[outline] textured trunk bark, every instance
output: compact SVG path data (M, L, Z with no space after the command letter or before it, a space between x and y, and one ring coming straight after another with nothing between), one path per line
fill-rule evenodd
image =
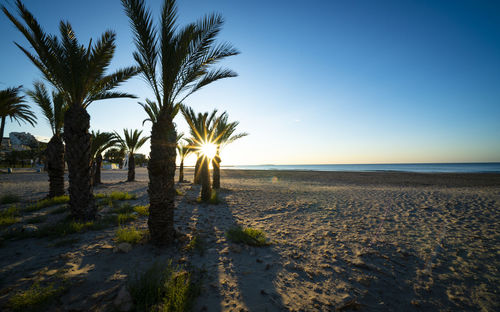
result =
M54 135L49 142L45 151L46 155L46 160L47 168L49 179L49 191L48 198L64 195L64 166L65 168L64 159L64 145L62 139L60 135Z
M173 243L175 232L174 226L175 190L175 172L176 166L175 162L176 154L176 133L174 125L169 113L165 112L159 117L158 123L153 124L151 134L151 146L150 159L148 163L148 173L149 177L148 192L150 203L148 225L152 243L156 245L164 245Z
M201 200L204 201L209 201L211 196L211 185L210 181L209 164L209 158L204 156L201 163L201 182L202 186L201 193Z
M184 159L181 159L179 170L179 180L178 180L180 183L184 181Z
M93 178L94 185L100 184L102 183L101 176L101 168L103 159L101 154L98 154L96 157L94 165L94 170L93 168L94 173Z
M197 159L195 166L194 175L194 181L193 183L198 185L201 184L201 176L200 172L201 168L200 166L202 161L202 157L199 156Z
M130 182L135 180L135 160L133 154L134 153L129 153L129 157L128 172L128 177L127 181Z
M88 131L90 124L90 116L84 108L72 105L65 113L64 124L64 139L66 143L66 150L69 178L69 187L68 191L70 196L69 207L73 218L82 221L94 220L96 215L96 208L92 192L91 169L91 157L90 152L91 136Z
M0 127L0 147L3 139L4 129L5 129L6 117L4 117L6 116L2 117Z
M215 156L212 161L213 171L213 188L216 189L220 189L220 164L221 160L218 153Z

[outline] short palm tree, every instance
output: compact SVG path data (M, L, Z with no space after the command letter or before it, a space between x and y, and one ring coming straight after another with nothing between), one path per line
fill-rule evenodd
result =
M93 185L101 184L101 168L103 159L102 154L108 149L117 145L119 142L114 133L108 132L104 132L96 131L98 132L91 131L91 152L90 150L91 157L91 173L92 181Z
M180 28L176 25L177 13L175 0L165 0L161 9L161 20L157 28L154 24L151 13L145 6L144 0L121 0L130 21L135 39L136 51L133 56L143 76L150 86L155 96L155 102L150 101L143 105L152 123L150 159L148 163L150 212L148 223L149 230L153 244L159 245L172 243L174 239L175 177L176 162L176 132L173 120L178 109L178 105L191 94L203 87L222 78L233 77L237 74L230 70L210 67L220 60L239 53L229 43L216 45L215 40L223 24L222 16L212 14L195 23L190 23Z
M217 110L215 110L211 113L195 113L192 108L182 105L181 110L190 128L191 138L188 140L190 148L198 152L197 169L195 166L195 180L199 178L202 186L201 191L201 201L208 201L211 196L211 189L209 169L210 160L209 156L204 153L204 149L211 144L215 144L214 140L215 138L215 130L219 121L216 117Z
M19 125L21 121L28 123L34 126L36 122L36 117L30 109L29 105L25 104L24 96L19 95L23 86L8 88L0 91L0 116L1 120L0 129L0 146L2 142L7 116L11 121L16 120Z
M127 181L130 182L135 180L135 165L134 152L145 144L149 137L141 137L142 131L137 130L133 130L123 129L124 134L123 138L117 133L115 131L115 136L123 149L129 153L128 170L128 176Z
M69 193L70 197L69 206L72 216L78 220L94 220L96 215L96 208L92 192L90 141L90 118L86 108L94 101L114 98L135 97L130 94L112 91L123 82L137 74L137 69L133 67L124 68L106 76L105 72L109 66L115 50L115 32L107 31L93 45L91 40L87 46L79 43L71 26L68 22L61 21L59 26L60 38L54 35L46 34L33 15L26 8L21 1L17 0L16 5L20 20L15 17L2 5L2 11L29 42L33 51L16 44L22 51L41 72L46 80L52 84L58 91L64 94L64 98L68 106L64 119L64 140L66 144L66 159L68 164L69 178Z
M180 183L184 182L184 162L185 158L193 152L193 151L192 147L191 149L188 142L188 144L184 144L180 142L177 145L177 151L179 155L180 160L179 173L179 178L178 182Z
M243 137L248 135L248 133L244 133L234 134L239 123L238 121L228 122L228 116L226 112L225 112L218 118L218 122L215 128L214 143L217 145L215 157L212 159L213 175L212 184L214 189L220 189L220 165L221 161L220 154L220 150L227 145Z
M49 123L53 135L48 144L45 153L47 164L47 169L49 177L49 191L48 198L64 195L64 171L65 167L64 158L64 146L62 136L62 131L64 120L64 115L68 107L65 102L63 94L56 92L52 92L51 98L45 86L42 82L34 82L34 89L26 92L41 109L43 114Z

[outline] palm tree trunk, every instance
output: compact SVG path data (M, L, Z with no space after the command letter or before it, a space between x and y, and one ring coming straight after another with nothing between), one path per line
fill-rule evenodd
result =
M202 201L206 201L210 200L211 194L211 185L210 181L209 164L209 158L205 156L204 156L202 161L201 164L201 182L202 186L201 193L201 199Z
M181 159L179 170L179 183L182 183L184 180L184 159Z
M133 153L129 153L128 173L128 177L127 182L130 182L135 180L135 161Z
M1 120L0 131L0 147L2 142L3 141L3 137L5 126L6 120L6 116L3 116Z
M220 189L220 164L221 160L218 153L215 156L212 161L213 171L213 188L216 189Z
M90 116L84 108L72 104L65 114L64 123L64 139L66 143L66 151L69 175L69 193L70 197L69 206L72 216L77 220L83 221L94 220L96 215L96 208L92 192L91 169L91 157L90 152L91 140L91 136L88 131L90 124Z
M64 170L65 166L64 161L64 145L62 139L59 134L55 134L51 139L48 144L45 152L46 154L47 169L49 178L49 191L48 198L64 195Z
M96 156L94 167L94 185L100 184L102 183L101 176L101 168L103 159L101 154L97 153L99 154Z
M201 184L201 180L200 167L202 161L202 157L198 156L195 166L194 175L194 184Z
M174 225L175 193L175 172L176 166L175 162L176 154L176 134L175 127L169 114L164 112L156 123L152 125L151 137L150 141L151 145L150 159L148 163L148 173L149 177L148 192L150 203L148 225L152 243L156 245L163 245L173 243L175 232Z

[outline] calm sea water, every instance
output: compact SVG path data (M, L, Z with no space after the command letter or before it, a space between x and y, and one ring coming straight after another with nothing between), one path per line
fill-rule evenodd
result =
M500 163L419 163L417 164L344 164L310 165L259 165L237 166L231 166L223 167L223 169L267 170L295 170L318 171L353 171L362 172L385 171L412 172L416 172L429 173L433 172L450 173L500 173Z

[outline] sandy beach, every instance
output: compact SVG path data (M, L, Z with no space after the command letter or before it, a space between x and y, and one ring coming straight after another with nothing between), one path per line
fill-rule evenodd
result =
M176 186L183 195L177 197L175 216L177 230L182 233L175 246L159 249L147 243L135 245L129 253L114 252L116 227L76 234L74 244L67 246L54 246L53 240L34 238L16 240L3 239L0 249L0 310L7 310L6 303L16 291L28 288L34 283L64 277L72 286L49 307L49 311L113 311L113 301L130 276L144 270L155 262L172 261L202 272L201 293L194 305L193 311L328 311L343 310L380 311L499 311L500 304L500 174L425 174L386 172L374 173L222 170L220 203L216 205L199 204L196 200L200 190L199 186L184 182ZM45 197L48 188L47 175L34 173L0 174L0 195L13 194L20 195L25 203ZM147 171L143 168L137 168L137 182L125 183L127 171L103 171L103 185L95 188L94 193L109 193L113 191L125 191L138 195L133 204L147 204ZM232 243L226 238L225 231L237 225L259 229L265 232L271 244L266 247L252 247ZM184 248L194 236L203 240L203 254ZM50 215L50 207L33 213L48 216L44 224L55 222L64 215ZM143 216L131 223L139 228L147 229L147 217ZM187 169L186 178L192 181L192 169ZM33 215L23 215L23 224ZM2 228L2 234L10 229Z

